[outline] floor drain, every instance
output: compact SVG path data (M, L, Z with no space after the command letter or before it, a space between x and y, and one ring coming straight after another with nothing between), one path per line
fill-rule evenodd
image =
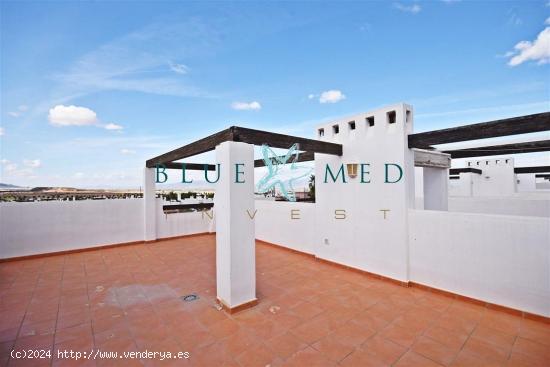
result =
M199 299L199 296L196 294L191 294L183 296L182 295L181 299L186 302L190 302Z

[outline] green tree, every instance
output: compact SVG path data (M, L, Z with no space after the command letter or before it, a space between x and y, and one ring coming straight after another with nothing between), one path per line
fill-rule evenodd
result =
M309 193L310 197L314 202L315 200L315 175L310 175L309 180L308 187L309 185Z

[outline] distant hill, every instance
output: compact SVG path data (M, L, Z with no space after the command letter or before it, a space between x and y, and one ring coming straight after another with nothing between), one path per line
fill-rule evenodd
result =
M84 189L80 189L68 187L35 187L30 190L32 192L72 192L87 191ZM102 190L95 190L98 191L104 191Z
M1 183L0 184L0 189L17 189L24 188L19 186L9 184Z

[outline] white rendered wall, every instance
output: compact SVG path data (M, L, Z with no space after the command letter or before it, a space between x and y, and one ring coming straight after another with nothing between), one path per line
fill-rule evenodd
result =
M262 240L268 242L306 253L314 254L315 250L314 245L316 240L315 209L315 203L285 202L265 200L256 200L255 204L257 211L255 219L256 239ZM292 215L295 218L300 219L292 219Z
M256 299L255 290L255 227L253 218L255 214L254 191L254 145L229 141L222 143L216 147L216 162L220 165L221 169L214 199L216 211L216 256L217 298L227 306L233 308ZM236 164L244 164L237 169L244 173L238 176L238 181L244 181L243 183L237 182L236 169Z
M199 212L171 213L166 215L163 211L161 199L157 199L156 224L156 238L160 239L200 233L210 233L215 232L215 216L213 210L208 212L210 216L205 213Z
M108 200L61 201L34 202L24 203L18 202L0 203L0 258L6 258L70 250L113 244L144 240L143 199L110 199Z
M315 253L318 257L403 281L408 281L408 254L407 209L414 207L414 157L412 151L407 148L407 135L413 131L412 107L404 104L399 104L317 126L324 129L324 136L318 138L324 141L344 144L342 157L315 153L316 201L317 224L316 229ZM348 183L336 182L324 183L325 167L328 163L335 175L340 165L349 163L370 163L370 183L360 183L360 171L355 179L347 179ZM395 163L400 165L404 172L402 180L397 183L384 183L384 163ZM396 111L396 123L389 124L386 117L389 111ZM346 210L346 219L335 219L335 210ZM365 119L374 115L374 126L370 126ZM339 125L339 134L333 134L333 125ZM350 130L349 121L355 121L355 130ZM385 219L383 210L387 210Z
M429 210L440 210L444 211L448 210L448 192L449 170L440 168L430 167L424 167L423 170L424 200L424 204L423 208Z
M422 284L493 303L550 317L550 219L529 217L444 212L436 211L410 210L410 280Z
M497 159L489 159L469 161L466 164L471 167L481 169L482 171L481 175L476 174L472 175L473 186L472 191L473 196L504 196L513 195L516 191L516 176L514 172L514 160L511 158L501 158Z
M0 203L0 258L7 258L72 250L144 240L143 199L110 199L106 200L48 201L23 203L17 202ZM197 212L166 214L162 211L162 199L156 199L156 239L215 231L215 215L212 220L207 216Z
M513 196L499 197L449 197L449 211L457 212L495 214L508 215L545 217L550 218L550 195L546 198L526 198Z

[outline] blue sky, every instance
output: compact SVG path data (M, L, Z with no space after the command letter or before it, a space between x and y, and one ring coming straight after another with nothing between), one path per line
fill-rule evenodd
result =
M135 2L5 2L1 2L0 155L2 160L0 182L27 186L138 187L140 183L144 160L234 124L313 138L315 125L335 117L359 112L402 101L414 105L416 132L549 110L550 8L549 1L493 2L446 1L388 2L220 2ZM549 155L525 155L524 161L550 160Z

